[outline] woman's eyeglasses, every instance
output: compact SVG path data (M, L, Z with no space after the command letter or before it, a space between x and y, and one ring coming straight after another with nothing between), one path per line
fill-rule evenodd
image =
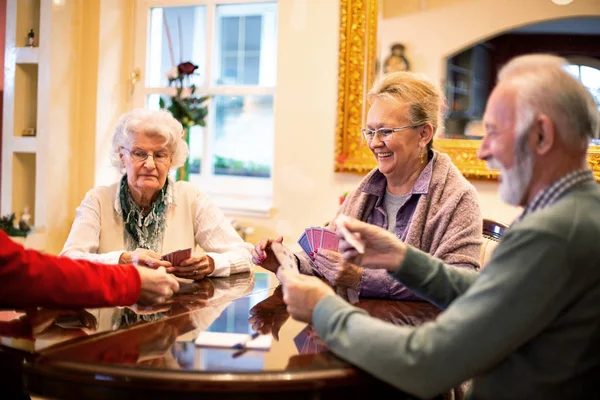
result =
M128 152L132 161L135 163L141 163L147 160L151 155L155 163L160 164L165 164L169 162L171 158L171 154L167 151L162 151L162 150L152 154L136 148L131 150L126 148L122 147L122 149Z
M384 141L387 139L389 139L394 132L407 129L413 129L418 127L422 125L407 125L402 127L390 128L385 128L383 127L376 130L372 130L368 128L362 128L361 131L363 136L367 142L371 142L376 134L379 140Z

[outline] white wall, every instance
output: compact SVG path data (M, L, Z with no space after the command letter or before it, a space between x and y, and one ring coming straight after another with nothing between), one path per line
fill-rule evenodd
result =
M248 239L254 241L264 236L284 235L284 242L293 246L305 227L323 224L334 216L338 206L338 198L346 190L353 188L361 180L359 175L334 173L335 128L336 120L339 22L339 0L295 0L279 2L277 86L275 98L274 206L271 218L236 218L243 223L253 225L258 231Z
M382 0L382 19L379 26L379 41L381 57L386 57L392 44L398 42L403 43L407 49L405 53L411 64L411 70L425 74L440 85L444 85L446 57L474 43L522 25L565 17L600 15L600 0L576 0L566 6L557 6L549 0L458 0ZM493 181L471 181L478 191L484 217L492 218L506 223L511 223L521 210L501 203L497 198L497 183Z

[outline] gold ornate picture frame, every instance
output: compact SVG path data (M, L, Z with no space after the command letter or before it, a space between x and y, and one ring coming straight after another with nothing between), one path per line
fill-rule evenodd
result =
M340 0L340 32L339 55L338 94L336 136L335 172L351 172L364 173L374 168L377 164L366 143L363 139L360 131L366 112L366 93L373 83L376 69L377 25L377 16L378 0Z
M361 134L360 130L366 115L366 94L375 80L377 56L377 36L378 0L340 0L340 25L338 91L336 139L334 170L338 172L350 172L363 174L378 166ZM497 180L499 171L487 169L485 162L478 159L476 153L482 141L475 139L452 139L435 137L434 148L439 151L447 153L464 176L471 179ZM588 160L597 181L600 181L600 145L593 145L589 147Z

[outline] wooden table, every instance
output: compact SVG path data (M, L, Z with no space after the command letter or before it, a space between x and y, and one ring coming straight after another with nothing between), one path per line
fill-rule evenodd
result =
M158 307L133 307L86 310L39 310L26 313L0 312L0 382L3 392L22 389L21 382L27 392L43 397L73 399L152 399L157 398L198 399L227 398L262 399L328 398L372 396L375 388L398 398L410 398L332 354L309 326L291 319L285 309L277 279L273 274L265 272L204 280L198 283L184 285L171 304ZM428 303L367 299L361 299L357 305L376 317L398 324L418 325L437 316L440 310ZM238 355L234 350L198 348L193 343L198 333L205 330L248 333L257 330L274 337L270 351L249 351Z

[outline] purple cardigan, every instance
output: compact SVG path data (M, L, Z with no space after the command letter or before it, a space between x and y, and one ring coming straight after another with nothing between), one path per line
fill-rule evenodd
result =
M448 264L478 270L482 238L482 219L476 191L457 169L446 154L434 152L434 155L415 183L406 202L398 214L396 224L396 235L410 245L433 255ZM347 197L336 215L341 213L386 228L387 220L382 203L385 190L385 178L378 170L374 168ZM372 297L411 300L420 299L392 277L384 270L364 269L359 292L360 297ZM301 272L312 275L309 258L305 254L299 254ZM335 217L328 229L336 230Z

